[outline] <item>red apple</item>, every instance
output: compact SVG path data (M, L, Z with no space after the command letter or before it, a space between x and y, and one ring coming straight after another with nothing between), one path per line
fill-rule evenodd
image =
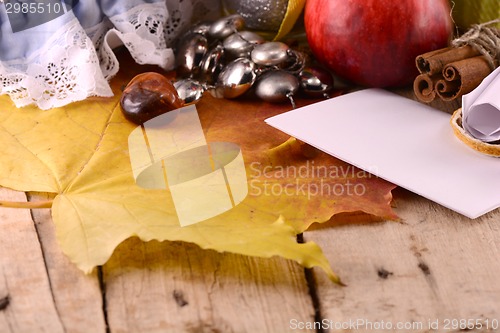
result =
M435 49L446 47L452 34L452 24L448 0L307 0L305 10L305 28L309 44L315 57L338 75L358 84L375 87L390 87L401 86L411 83L417 75L415 60L416 56Z

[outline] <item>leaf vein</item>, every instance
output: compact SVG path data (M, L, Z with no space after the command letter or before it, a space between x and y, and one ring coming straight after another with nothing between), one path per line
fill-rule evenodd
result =
M0 128L1 126L2 130L9 134L22 148L36 158L41 163L43 167L47 169L52 176L57 186L56 192L58 193L62 190L62 186L58 178L55 174L54 172L49 166L46 161L43 160L20 141L18 137L11 132L0 123Z
M74 183L78 180L79 176L85 169L90 162L95 156L95 153L99 148L106 135L108 130L111 123L111 120L119 104L119 101L117 101L109 115L108 119L106 121L106 125L104 129L100 135L99 134L99 139L94 147L93 154L91 154L88 158L82 165L75 178L70 182L65 190L68 191L70 190Z
M80 228L85 242L85 246L86 262L91 262L91 256L89 252L89 249L88 236L84 221L80 212L77 207L77 206L69 197L65 196L66 200L68 200L68 201L74 210L78 218L78 225Z

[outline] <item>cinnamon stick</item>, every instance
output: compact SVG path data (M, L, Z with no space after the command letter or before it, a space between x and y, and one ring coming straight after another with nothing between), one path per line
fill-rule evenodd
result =
M483 56L474 57L457 61L447 64L443 69L443 79L438 81L436 84L436 92L439 97L445 101L451 101L461 96L470 92L477 87L486 76L491 73L491 67L490 67L487 59Z
M436 83L441 79L441 75L434 75L432 76L428 74L421 74L415 78L413 89L414 87L414 92L417 98L423 102L428 103L432 102L437 96L435 88Z
M446 101L450 101L456 98L458 93L459 93L461 87L461 83L460 80L449 81L444 79L440 79L436 84L435 86L435 90L436 94L443 100Z
M416 57L416 65L421 74L414 80L414 91L417 98L422 101L427 103L431 101L437 96L445 101L451 101L474 90L494 69L500 65L500 29L494 28L493 24L500 22L499 18L493 21L473 26L468 32L451 42L452 47L431 51Z
M425 72L417 77L414 82L414 91L417 98L424 103L428 103L438 97L445 101L452 101L470 92L479 85L484 78L492 71L488 59L470 46L464 46L456 48L452 47L429 52L416 58L417 66L419 70Z
M481 54L476 50L470 46L467 45L456 48L450 47L429 52L421 55L416 58L416 66L420 73L424 74L434 75L440 73L447 64L464 59L474 57Z

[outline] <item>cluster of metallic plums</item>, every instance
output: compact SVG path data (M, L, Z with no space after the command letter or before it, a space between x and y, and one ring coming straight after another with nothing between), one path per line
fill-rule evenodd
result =
M252 88L260 99L269 102L281 102L289 100L295 108L293 96L300 91L311 97L328 96L328 92L333 88L333 78L328 71L318 66L307 66L305 54L290 48L285 42L269 42L256 33L244 30L244 19L239 15L235 14L220 19L212 23L203 23L195 26L180 38L176 51L176 70L179 78L173 85L175 91L164 93L165 89L172 89L168 79L158 73L145 73L134 78L124 90L121 101L122 109L126 118L136 123L141 124L158 115L183 105L190 105L200 100L206 90L216 97L232 99L241 96Z
M242 30L244 26L244 19L239 15L235 14L220 19L212 23L201 24L192 29L181 39L176 52L177 73L184 78L174 83L181 97L187 101L197 101L204 90L209 89L216 97L227 98L236 98L247 92L253 86L256 95L263 100L270 102L280 102L288 100L301 89L304 93L314 96L320 96L328 93L333 87L333 80L331 74L320 67L306 67L306 57L300 52L292 49L283 42L266 42L264 38L254 32Z

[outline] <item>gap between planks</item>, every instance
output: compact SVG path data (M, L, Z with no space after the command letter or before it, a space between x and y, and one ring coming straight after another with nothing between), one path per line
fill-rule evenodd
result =
M343 323L359 320L374 323L402 323L415 326L410 330L397 330L403 332L421 333L428 332L452 332L451 326L445 327L446 320L477 320L483 325L500 320L500 288L497 283L500 272L500 210L495 211L475 220L471 220L405 190L399 188L395 194L396 211L403 218L403 222L386 222L370 224L345 224L334 228L328 226L306 233L306 239L317 242L325 251L326 256L335 263L335 267L348 284L348 288L330 288L328 281L319 274L317 276L320 307L325 319ZM472 332L492 332L497 330L492 326L468 330ZM374 332L368 326L359 326L355 332ZM436 329L429 328L429 321L435 322L437 319L440 326ZM335 329L324 329L329 333L343 331Z
M0 331L5 332L113 332L243 332L265 332L288 331L290 320L314 321L315 314L311 291L316 290L308 284L315 280L305 277L313 271L306 271L296 263L280 258L262 259L202 250L194 245L185 243L155 242L144 243L136 239L130 239L120 246L107 264L87 276L80 272L61 251L55 238L55 229L48 208L31 212L24 210L1 211L0 226L3 236L11 239L10 243L4 241L4 253L16 252L9 262L0 261L0 267L4 272L6 267L33 277L25 282L9 270L3 280L9 286L4 310L0 311ZM11 200L21 201L26 199L25 194L0 188L0 194ZM47 194L30 194L30 200L47 199ZM26 308L19 307L20 298L31 305ZM6 221L10 219L9 230L5 229ZM2 279L0 275L0 298L2 289ZM23 259L31 256L30 263ZM314 332L314 330L303 330L300 332ZM23 296L18 289L26 291Z
M84 275L63 255L55 239L55 231L49 209L38 209L31 212L25 209L13 209L1 208L0 213L0 270L0 294L2 294L2 284L7 291L9 303L0 313L0 332L49 332L53 333L66 332L88 332L105 333L102 316L99 285L95 275ZM0 197L9 201L26 202L26 193L12 191L0 187ZM47 197L42 194L33 194L34 200Z

